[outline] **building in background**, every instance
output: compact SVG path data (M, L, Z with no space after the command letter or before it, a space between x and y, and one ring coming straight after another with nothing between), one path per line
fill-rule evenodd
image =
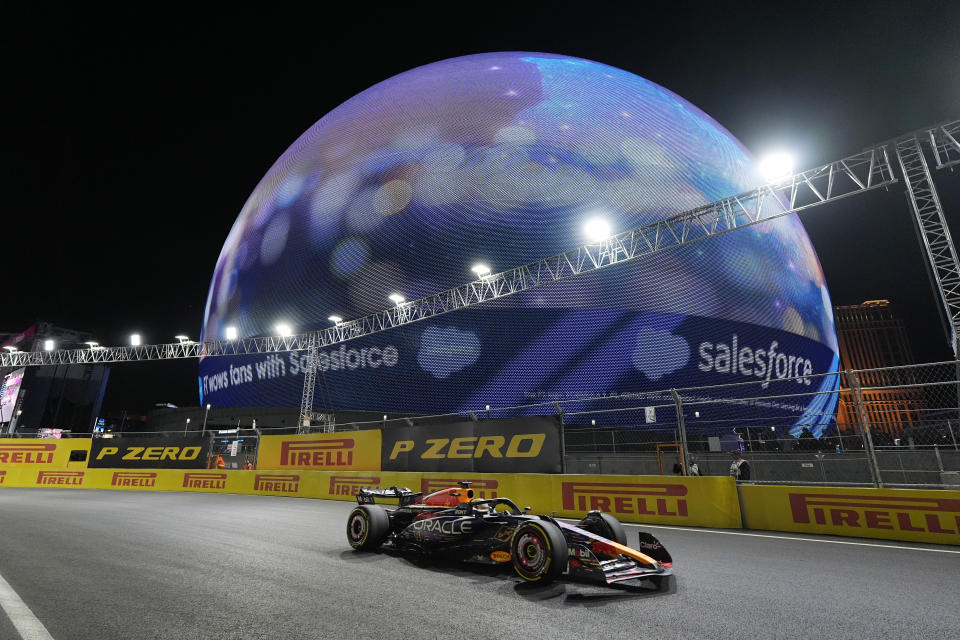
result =
M834 312L841 367L846 370L855 370L861 387L866 419L871 427L896 438L904 428L918 426L919 411L923 408L923 396L918 388L875 388L880 387L896 387L915 383L913 370L892 370L888 368L916 364L902 318L897 316L889 300L869 300L857 305L836 306ZM842 393L837 416L838 425L841 430L854 429L861 420L853 403L849 401L850 393Z
M89 432L100 411L109 375L109 368L103 365L72 364L38 367L30 367L4 372L3 385L0 389L0 432L30 432L45 428L76 432ZM22 332L1 334L3 342L0 347L11 347L21 351L41 351L48 347L57 349L90 348L87 343L93 340L91 334L55 326L45 322L38 322Z

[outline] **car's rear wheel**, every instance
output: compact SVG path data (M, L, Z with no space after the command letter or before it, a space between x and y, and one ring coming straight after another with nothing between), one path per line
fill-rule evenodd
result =
M553 523L546 521L531 521L520 525L514 533L510 546L512 563L517 574L526 581L532 583L548 583L559 577L567 567L568 551L566 541L560 529Z
M348 518L346 531L349 543L355 550L362 551L373 550L379 547L388 536L390 528L388 515L383 507L376 505L360 505L351 512Z

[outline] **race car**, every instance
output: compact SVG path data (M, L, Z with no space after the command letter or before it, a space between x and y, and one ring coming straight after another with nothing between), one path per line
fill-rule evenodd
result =
M391 548L401 552L485 564L510 564L525 582L546 584L562 576L609 585L660 587L662 580L673 573L671 556L657 539L640 531L638 550L628 546L623 526L612 515L592 510L575 526L547 515L531 515L507 498L477 499L468 481L427 495L404 488L363 488L356 495L358 506L349 513L346 530L349 543L357 552ZM397 500L397 507L389 509L375 502L378 498Z

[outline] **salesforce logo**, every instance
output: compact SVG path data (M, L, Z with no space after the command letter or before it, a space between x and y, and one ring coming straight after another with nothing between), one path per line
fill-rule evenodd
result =
M382 348L378 347L348 348L344 345L340 345L339 349L326 352L321 351L318 355L318 368L321 372L343 370L352 370L368 368L393 367L397 364L399 355L396 346L390 345Z
M778 341L772 341L768 348L754 348L738 345L738 336L734 333L730 344L722 342L702 342L699 346L700 362L697 367L702 371L759 378L764 381L760 387L767 388L771 379L795 378L798 384L810 385L809 375L813 373L811 360L799 355L791 355L777 351Z

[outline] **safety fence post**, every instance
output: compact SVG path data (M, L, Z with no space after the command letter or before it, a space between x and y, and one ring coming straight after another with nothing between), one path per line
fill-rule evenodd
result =
M553 402L554 406L557 412L557 416L559 423L559 430L561 453L560 461L561 465L561 474L566 473L566 458L565 435L565 430L564 411L558 402Z
M861 430L861 436L864 441L865 451L868 457L868 466L870 470L872 480L875 487L882 488L883 484L876 456L866 410L864 406L861 387L858 377L855 371L847 370L844 373L848 380L849 386L853 391L853 397L857 410L857 414L860 418Z
M671 393L674 399L678 429L680 434L682 475L687 476L687 461L689 458L689 452L687 442L687 437L683 412L682 400L676 389L670 389Z

